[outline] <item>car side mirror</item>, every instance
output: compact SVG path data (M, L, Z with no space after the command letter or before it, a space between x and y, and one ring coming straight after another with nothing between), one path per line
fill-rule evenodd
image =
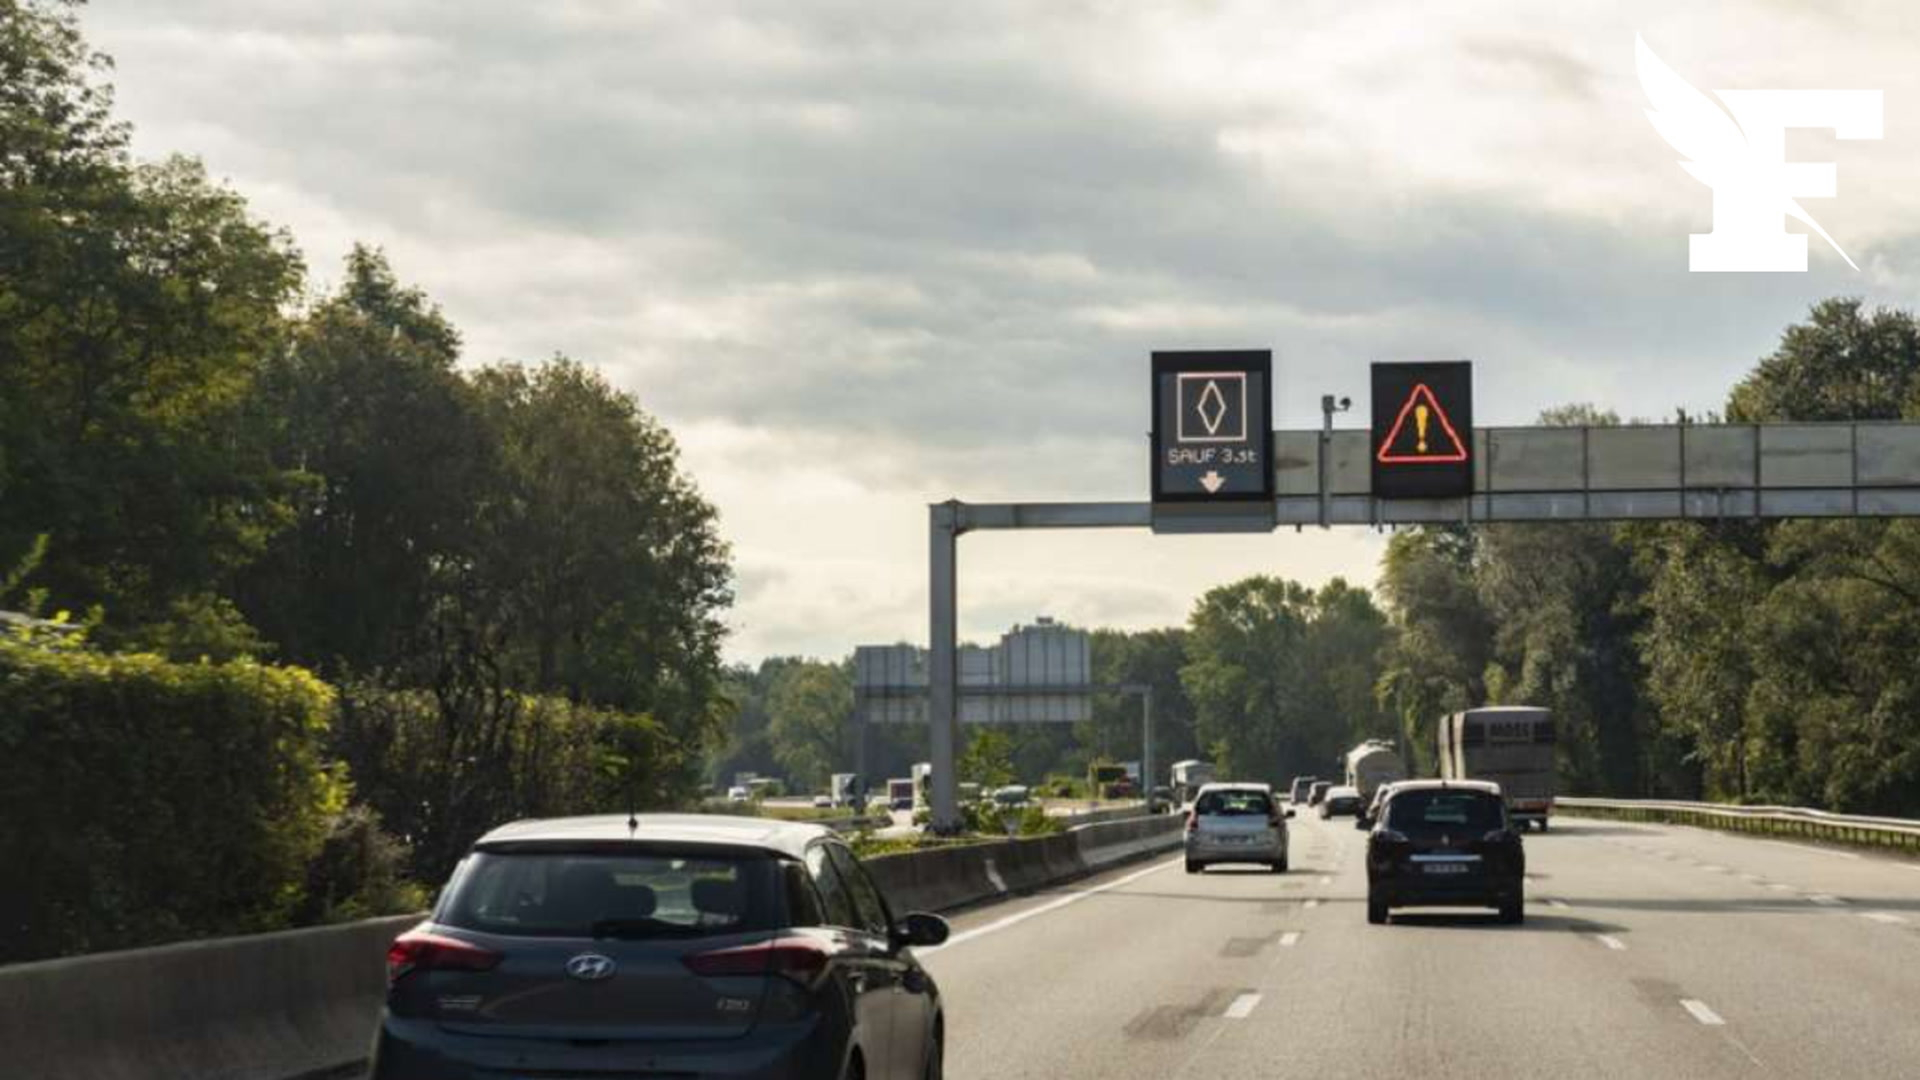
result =
M898 945L931 947L946 943L950 934L950 928L946 920L937 915L921 912L907 914L894 928L894 939Z

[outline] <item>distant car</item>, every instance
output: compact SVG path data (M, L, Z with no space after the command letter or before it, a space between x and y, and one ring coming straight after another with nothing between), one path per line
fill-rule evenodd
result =
M728 789L727 800L732 803L745 803L750 801L751 796L748 788L741 786L734 786Z
M1208 865L1231 863L1255 863L1264 865L1276 873L1288 870L1289 840L1286 820L1294 816L1294 810L1280 808L1269 785L1260 783L1209 783L1199 790L1187 816L1185 842L1185 868L1188 873L1199 873Z
M1149 794L1147 802L1149 813L1156 814L1170 812L1174 806L1174 795L1171 787L1163 785L1154 787Z
M1393 908L1412 906L1483 906L1496 908L1503 923L1518 924L1523 920L1525 862L1519 834L1513 829L1498 786L1478 781L1406 781L1395 784L1367 841L1368 921L1376 925L1387 921Z
M1360 799L1358 789L1348 786L1336 786L1329 788L1319 804L1320 817L1324 820L1337 816L1358 814Z
M1356 828L1370 829L1378 819L1382 807L1398 781L1382 784L1377 788L1371 802L1356 813Z
M1007 785L995 790L991 797L994 802L1004 808L1023 807L1029 803L1030 789L1022 785Z
M1306 803L1312 787L1318 780L1314 777L1295 777L1292 782L1289 797L1289 801L1296 805L1302 805Z
M889 809L893 811L911 811L914 807L914 798L910 795L896 796L890 800Z
M1314 781L1310 787L1307 802L1309 806L1318 806L1328 792L1333 786L1330 781Z
M813 807L819 809L831 809L835 805L832 796L824 794L814 796L812 803Z
M388 989L373 1049L370 1080L479 1080L504 1077L660 1076L921 1078L941 1076L944 1030L941 994L912 951L947 940L946 922L926 913L895 917L881 891L844 842L820 825L712 815L640 815L636 828L622 815L513 823L482 836L458 867L428 919L396 938L388 952Z

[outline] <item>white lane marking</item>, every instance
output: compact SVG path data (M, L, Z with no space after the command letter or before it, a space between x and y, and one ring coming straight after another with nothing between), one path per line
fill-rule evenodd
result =
M1722 1018L1703 1002L1693 999L1682 999L1680 1003L1699 1023L1709 1026L1722 1026L1726 1023Z
M1864 918L1887 924L1903 924L1907 922L1906 918L1894 914L1882 912L1867 912L1862 914Z
M1555 898L1547 900L1548 906L1558 909L1567 909L1571 906L1563 900Z
M1009 891L993 860L985 859L985 874L998 892L1005 893Z
M1316 897L1305 901L1303 905L1303 909L1312 909L1318 906L1320 902Z
M1295 946L1300 939L1301 935L1298 931L1291 931L1283 934L1279 940L1279 945L1284 948L1290 948Z
M1237 1020L1247 1018L1258 1004L1263 996L1258 993L1242 993L1231 1003L1224 1014L1225 1018Z
M1773 890L1787 892L1796 891L1794 886L1781 883L1769 883L1766 887Z
M1817 854L1856 860L1863 858L1859 854L1790 842L1773 840L1756 840L1756 842Z
M927 955L985 935L1003 930L1032 918L1055 911L1095 895L1130 884L1149 875L1169 869L1183 861L1184 855L1135 872L1095 888L1069 894L1041 905L953 935L941 945L915 950L917 955Z
M1334 879L1330 876L1323 876L1319 879L1319 883L1323 885L1331 885Z
M1617 938L1609 935L1600 934L1595 936L1598 941L1610 950L1617 951L1626 951L1626 945Z
M1822 894L1809 895L1807 899L1813 903L1824 906L1841 906L1847 902L1840 898L1834 896Z

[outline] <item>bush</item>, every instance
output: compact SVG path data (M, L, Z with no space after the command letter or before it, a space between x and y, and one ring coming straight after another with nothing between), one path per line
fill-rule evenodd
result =
M411 854L409 845L383 830L378 812L358 804L335 816L317 855L307 870L304 900L295 918L302 924L341 922L383 915L420 911L428 904L427 890L406 876Z
M0 963L128 947L187 937L247 932L284 926L300 903L308 864L321 847L330 821L343 807L348 785L323 752L333 703L332 690L306 671L247 662L176 664L150 654L107 654L81 644L44 645L13 634L0 634L0 863L13 871L7 888L0 891Z
M400 689L360 681L342 687L334 748L350 770L356 793L412 851L410 870L416 879L438 884L479 836L498 825L521 818L644 810L685 804L676 786L685 758L651 719L555 698L523 694L497 686L443 685L430 690Z

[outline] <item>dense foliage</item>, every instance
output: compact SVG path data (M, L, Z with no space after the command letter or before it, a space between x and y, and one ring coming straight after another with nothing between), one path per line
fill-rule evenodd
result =
M242 932L284 925L302 901L309 863L318 853L349 792L343 772L326 751L334 692L308 673L243 661L177 664L149 654L102 652L75 641L31 641L9 632L0 639L0 862L16 870L0 897L0 962L119 947L195 934Z
M48 931L34 949L95 948L364 913L412 903L479 831L514 815L679 805L699 786L702 753L731 717L719 656L731 571L714 512L682 471L673 437L630 396L572 359L463 369L458 331L423 292L402 282L379 250L356 245L332 294L313 298L293 242L188 158L138 163L113 112L107 61L89 50L66 0L0 0L0 572L0 608L85 611L89 649L56 635L10 641L0 709L10 746L30 747L1 766L48 779L10 786L6 796L69 810L84 792L102 807L89 813L0 813L0 849L12 854L42 843L99 863L85 874L53 859L8 927ZM248 880L203 889L188 867L177 897L154 887L158 855L101 846L169 825L212 871ZM222 764L296 787L310 771L327 789L242 797L205 758L225 754ZM111 730L121 761L86 740Z

